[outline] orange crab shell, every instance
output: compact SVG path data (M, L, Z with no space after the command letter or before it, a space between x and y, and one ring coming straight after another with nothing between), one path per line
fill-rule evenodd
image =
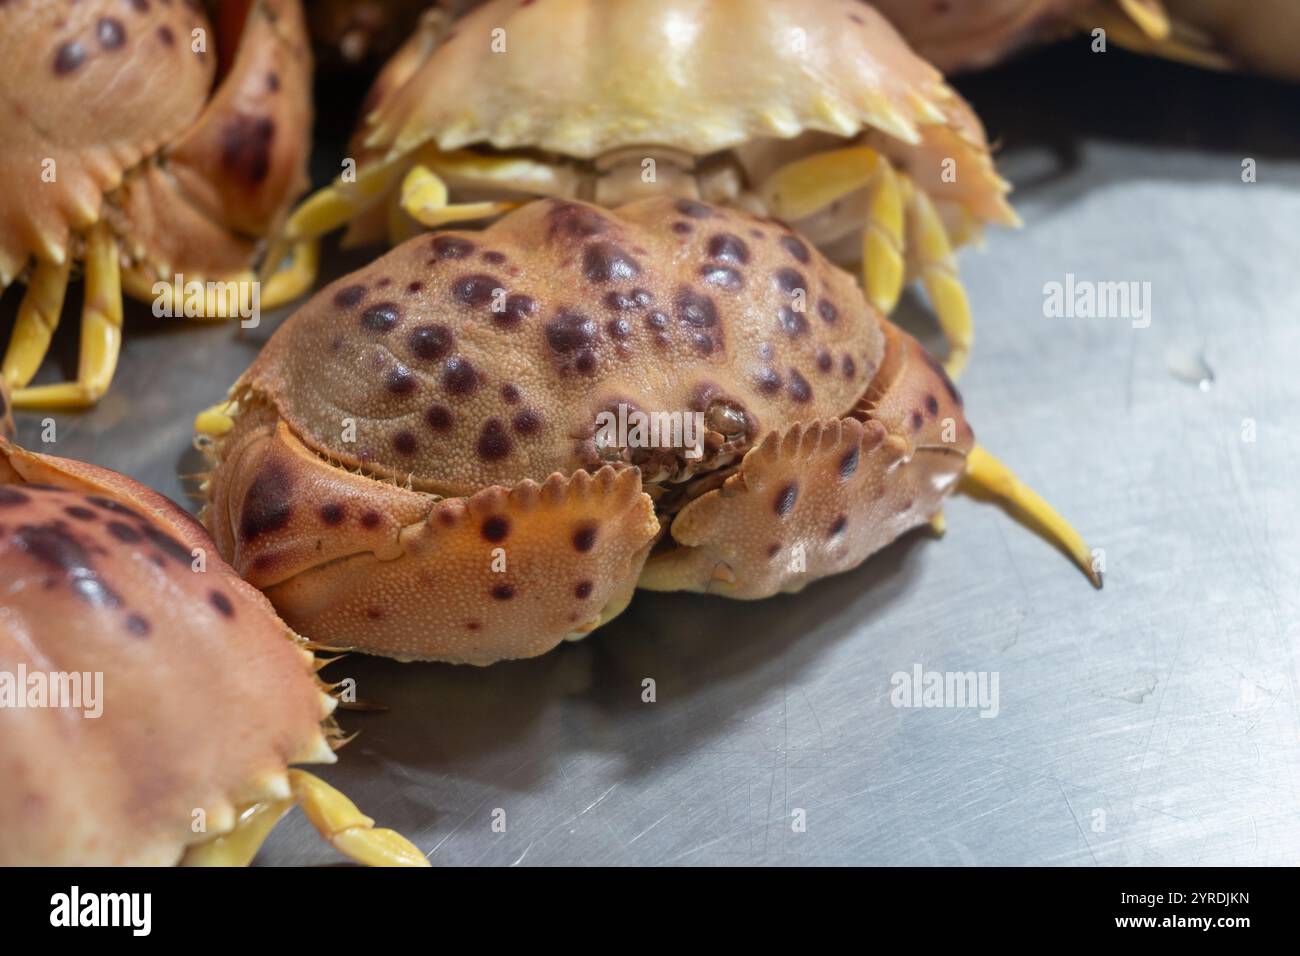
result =
M266 599L222 562L201 526L173 503L121 475L91 465L27 452L0 438L0 577L4 611L0 618L0 671L102 673L102 716L49 707L0 709L0 778L0 865L169 865L177 862L187 847L232 829L238 807L287 793L286 768L291 762L332 762L324 721L335 704L315 678L311 654L295 642ZM195 832L196 809L205 812L205 829ZM197 553L207 561L202 574L192 570Z
M205 519L224 555L268 596L292 626L316 640L406 659L428 658L477 663L537 654L616 615L626 605L649 556L647 586L712 590L749 598L797 588L818 575L850 568L900 533L929 519L959 475L972 439L955 389L922 348L867 307L853 281L780 224L690 201L659 196L612 211L569 201L534 202L484 230L417 238L321 292L282 327L234 389L235 425L215 446ZM623 453L611 457L592 440L596 416L619 405L652 413L677 409L703 414L707 430L698 461ZM685 487L694 495L674 518L670 500ZM787 559L803 543L804 568Z
M199 4L88 2L70 6L17 0L0 6L0 62L4 71L6 143L0 151L0 175L10 187L0 191L0 285L14 280L32 255L56 263L78 254L71 237L108 215L128 259L154 275L170 279L173 269L209 277L229 276L251 266L258 238L272 233L306 183L305 165L310 135L310 55L298 0L236 0L222 4L215 36ZM225 69L217 78L219 48ZM145 162L166 155L166 164Z

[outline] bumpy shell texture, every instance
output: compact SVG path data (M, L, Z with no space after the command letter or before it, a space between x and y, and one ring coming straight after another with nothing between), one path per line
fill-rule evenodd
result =
M938 72L913 54L881 16L855 0L619 0L553 0L532 4L496 0L465 15L426 63L369 118L368 147L399 154L433 138L445 150L482 142L501 149L529 147L585 159L628 145L660 145L699 155L731 148L757 136L792 137L807 129L851 136L870 125L915 142L919 103L946 101L951 95Z
M537 654L618 614L638 584L759 598L847 568L931 515L959 475L972 440L956 390L920 346L875 314L850 278L779 223L686 200L660 196L613 210L558 199L532 203L482 230L416 238L326 289L283 325L235 388L236 422L214 447L206 522L237 571L266 592L291 627L318 641L392 656L478 663ZM701 415L705 434L693 459L685 434L651 448L603 441L596 425L622 413Z
M59 262L67 255L69 230L86 227L98 218L103 194L119 185L124 172L175 136L198 116L210 89L216 65L214 54L190 52L191 30L208 25L201 8L194 4L50 3L43 0L14 0L0 5L0 127L5 131L0 156L0 285L9 283L32 255Z
M285 769L290 762L332 760L321 726L334 702L319 689L309 653L293 642L265 598L223 563L202 528L170 501L117 474L85 464L28 453L0 440L0 672L102 674L101 716L85 717L82 709L0 708L0 865L167 865L177 863L185 847L231 829L237 807L288 791ZM203 549L206 571L192 571L193 549ZM204 810L206 831L194 832L195 809Z

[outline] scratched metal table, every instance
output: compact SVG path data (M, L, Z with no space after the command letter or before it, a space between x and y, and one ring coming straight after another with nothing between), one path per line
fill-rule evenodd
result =
M1097 594L1060 555L986 504L952 501L945 540L914 533L854 572L758 605L691 596L641 595L614 625L540 659L481 669L352 658L330 670L387 712L343 714L344 727L362 732L326 774L373 815L411 836L437 864L1300 864L1300 509L1297 413L1300 399L1300 94L1259 79L1214 76L1163 63L1055 49L962 83L998 139L1027 229L997 232L961 262L977 315L978 344L962 386L980 439L1050 497L1106 555L1106 590ZM56 452L113 466L182 499L200 462L189 449L191 416L241 371L281 316L254 330L155 321L135 311L115 389L92 414L59 416ZM1044 284L1077 280L1151 282L1151 320L1044 317ZM998 715L985 720L978 709L904 709L891 705L892 676L922 670L997 675ZM274 833L259 860L268 864L321 864L338 860L296 815ZM938 344L919 302L906 302L902 321ZM62 368L46 368L45 379L74 369L75 336L60 334ZM20 419L22 440L39 447L37 416ZM1241 182L1244 158L1256 160L1257 183ZM656 702L642 702L644 679L656 681Z

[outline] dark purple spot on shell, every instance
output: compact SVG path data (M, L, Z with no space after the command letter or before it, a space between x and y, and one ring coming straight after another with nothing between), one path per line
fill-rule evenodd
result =
M124 44L126 37L126 31L121 21L110 16L99 19L96 25L96 38L102 48L106 50L112 50L120 48Z
M265 78L267 90L271 93L277 93L281 87L281 83L279 75L272 71L267 73Z
M493 319L498 326L505 328L512 328L536 311L536 303L531 297L521 294L512 294L506 297L503 310L499 311L494 310Z
M490 593L493 598L497 600L508 600L514 597L515 593L515 589L511 584L502 583L493 587Z
M798 485L792 482L782 487L778 492L774 502L774 509L777 515L784 517L790 513L796 503L798 492Z
M479 382L479 375L469 360L461 356L454 356L446 360L442 377L442 384L451 395L464 396L471 394L477 389Z
M541 416L528 408L517 413L512 420L512 427L516 433L523 435L531 435L537 433L541 426Z
M819 300L817 308L818 314L822 320L828 323L833 323L837 321L838 317L838 310L832 302L824 298Z
M122 600L102 579L93 566L88 551L59 523L38 526L22 525L17 528L12 538L13 545L40 563L61 573L76 595L94 607L119 607Z
M366 288L362 285L350 285L341 289L335 294L334 299L335 304L344 308L352 308L359 304L365 296Z
M486 519L482 524L481 531L483 538L494 543L501 542L508 536L510 528L508 519L501 516L493 516Z
M671 227L673 231L679 235L686 235L690 233L694 230L694 226L688 222L679 220L674 222Z
M435 255L441 259L462 259L468 257L475 249L475 244L461 237L452 235L437 235L432 241L432 248Z
M407 286L407 292L410 294L417 294L423 290L424 286L422 282L418 281L412 281Z
M833 361L829 352L824 349L818 349L815 360L818 370L823 373L827 373L831 371L833 365Z
M376 510L367 510L361 515L360 520L362 527L368 530L372 530L378 527L381 522L381 516Z
M548 215L547 239L554 239L557 235L572 238L583 239L602 234L608 230L608 223L602 215L592 208L575 203L562 200L553 200L553 205Z
M415 356L423 360L433 361L444 358L451 349L453 342L452 332L447 326L440 324L427 324L416 327L410 331L407 339L408 347Z
M735 291L743 286L743 278L738 270L724 266L714 266L706 264L700 267L700 275L707 284Z
M940 379L953 402L960 408L963 404L963 400L959 392L944 368L928 351L917 346L922 358L935 374Z
M129 0L130 4L136 12L143 13L147 13L150 8L149 0Z
M640 272L640 265L626 250L612 242L602 241L589 244L584 251L582 266L585 278L592 282L625 281L636 277Z
M632 329L631 323L626 318L617 318L606 321L605 328L607 333L612 339L619 340L624 340L630 336Z
M588 552L593 548L597 537L598 527L595 523L589 522L576 528L571 539L575 549L580 552Z
M133 527L121 521L110 521L107 526L108 533L117 540L124 543L138 543L141 539L141 534Z
M782 379L779 373L771 368L762 368L756 378L756 387L761 394L768 395L773 395L780 391L783 385Z
M847 516L842 514L836 517L829 528L828 534L832 537L839 535L843 532L847 524Z
M327 503L321 506L319 514L323 523L330 526L336 526L342 523L346 516L344 507L338 503Z
M744 241L733 234L727 233L720 233L711 237L708 243L707 252L709 257L718 261L735 265L743 265L749 262L750 255L748 247Z
M288 525L292 512L291 499L292 483L289 473L280 465L270 464L261 470L247 489L241 506L241 537L246 544L260 536L278 531Z
M931 394L927 394L925 401L926 410L931 417L938 413L939 407L938 402L934 395Z
M810 401L813 393L810 384L797 370L790 368L788 372L787 390L794 401L801 403Z
M392 443L395 450L400 454L407 456L415 454L417 447L417 441L414 433L408 430L401 430L393 436Z
M916 431L920 429L924 423L924 417L920 411L912 411L910 418L911 430Z
M415 376L404 366L398 364L389 370L385 377L385 388L392 394L401 396L410 394L415 390L417 383Z
M856 373L856 363L850 355L845 354L842 359L842 370L845 377L850 379L854 377Z
M140 637L147 637L151 630L151 625L145 618L137 614L132 614L127 617L126 622L127 628L133 636Z
M108 511L116 513L139 517L135 511L113 499L101 496L86 496L85 500L93 505ZM34 487L30 485L27 487Z
M221 164L226 171L243 183L250 185L260 185L269 175L272 149L276 131L275 122L269 117L254 117L243 115L236 115L228 121L223 129L221 147Z
M447 432L453 425L453 414L446 405L436 404L429 407L425 414L425 420L429 427L436 432Z
M489 250L482 253L482 258L487 262L496 265L504 264L508 258L503 253L493 250Z
M798 238L788 235L780 236L779 242L783 249L795 259L801 263L806 264L810 262L810 255L809 250L806 244Z
M502 421L497 418L491 418L485 422L480 432L476 447L477 454L481 458L488 461L498 461L508 456L512 450L513 443Z
M806 316L801 312L796 311L792 307L783 305L778 311L778 322L783 332L792 338L796 338L807 333L809 326Z
M603 300L607 307L616 311L630 311L648 307L653 300L653 295L646 289L636 289L629 293L617 290L613 290L606 294Z
M776 271L773 275L776 285L785 292L793 293L797 290L806 288L803 275L795 269L785 267Z
M31 501L30 496L13 488L5 486L0 486L0 506L12 506L25 504Z
M58 49L55 56L53 66L54 72L59 75L66 75L76 70L86 59L86 49L81 43L74 41L62 44Z
M68 516L80 521L92 521L97 520L97 514L91 509L80 506L70 506L63 509Z
M682 286L678 290L675 300L675 305L678 319L685 324L699 328L709 328L717 324L717 309L712 299L687 286Z
M547 342L551 349L559 353L564 354L590 348L597 342L598 328L595 322L585 315L566 309L561 309L554 320L547 324L545 331Z
M360 320L362 327L368 331L380 334L390 332L400 319L400 311L394 303L384 302L372 306L363 312Z
M371 620L380 620L384 618L384 613L383 609L375 606L368 606L364 612L366 617Z
M767 555L769 559L775 558L777 554L781 551L782 547L781 543L771 543L767 549Z
M231 601L226 595L216 590L211 590L208 596L209 602L218 613L227 618L232 618L234 615L234 609Z
M167 46L173 46L175 42L175 37L171 28L166 25L161 25L157 31L157 36L162 43Z
M520 401L521 395L519 388L512 383L507 383L501 386L500 393L502 400L509 404L516 404Z
M169 557L181 565L192 568L195 556L190 548L160 529L150 524L143 524L141 529L150 542Z
M702 203L692 200L683 198L678 200L674 205L675 209L682 214L692 218L699 219L708 218L713 215L713 210L708 206Z
M838 469L841 479L847 480L854 475L858 467L860 459L860 449L856 446L846 451L840 460Z
M575 597L580 600L585 600L591 596L594 586L592 581L584 580L579 582L575 585L574 592Z
M481 274L474 274L460 277L452 285L452 293L455 298L464 303L471 306L483 306L492 302L495 292L502 287L501 282L492 276Z

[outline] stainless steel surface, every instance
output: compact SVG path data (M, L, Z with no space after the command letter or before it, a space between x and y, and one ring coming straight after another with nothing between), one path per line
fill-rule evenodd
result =
M979 439L1046 495L1106 554L1106 589L1096 593L1064 558L989 505L954 499L944 540L914 533L851 574L757 605L690 596L640 595L623 617L587 640L535 660L479 669L350 658L326 672L389 711L341 716L360 735L325 774L382 823L402 830L441 864L977 863L982 864L1300 864L1300 622L1300 446L1295 433L1300 396L1300 95L1282 86L1108 54L1103 58L1053 50L966 84L996 138L1026 229L990 233L985 250L964 252L961 266L977 315L977 345L962 386ZM119 468L179 498L179 473L201 467L189 448L191 414L219 396L271 332L132 319L116 388L90 415L58 415L56 452ZM1151 282L1152 323L1139 330L1127 319L1044 318L1044 285L1070 273L1087 280ZM1000 712L991 720L972 709L901 709L890 705L891 675L923 669L997 673ZM276 830L260 858L266 864L328 863L339 859L296 815ZM938 344L920 306L909 301L903 320ZM21 439L39 449L39 417L21 416ZM1258 161L1258 183L1241 182L1245 157ZM71 371L74 336L63 335L64 373ZM656 681L656 703L642 702L643 679Z

